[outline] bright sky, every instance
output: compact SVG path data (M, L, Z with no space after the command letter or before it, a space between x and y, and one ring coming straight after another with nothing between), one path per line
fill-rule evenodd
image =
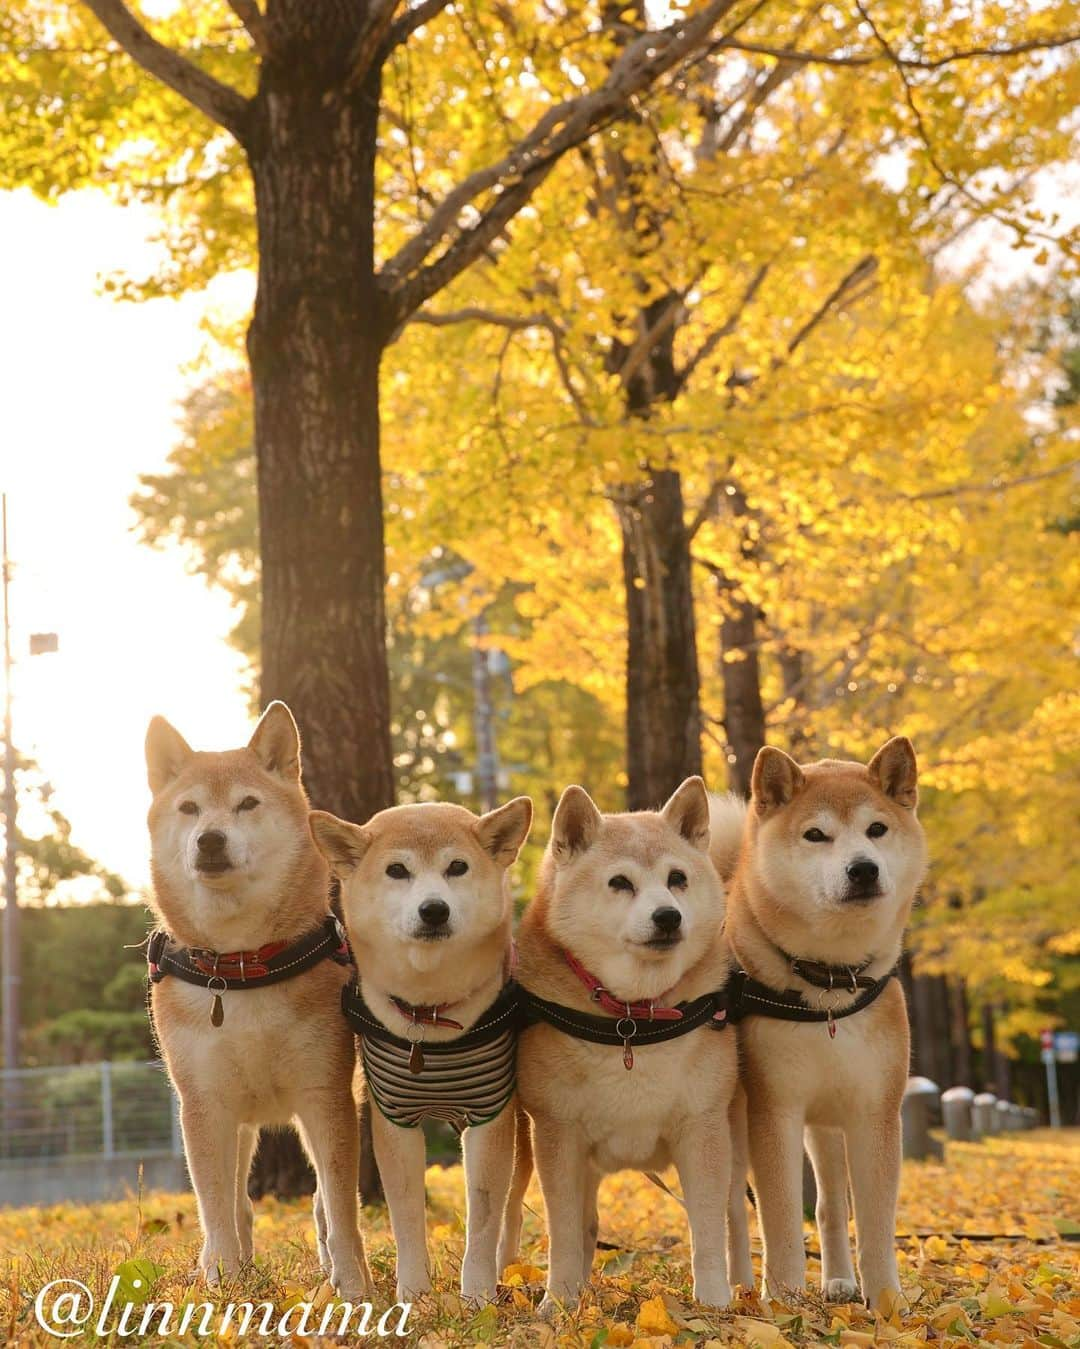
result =
M0 194L0 293L5 301L0 343L6 437L0 444L0 488L7 492L11 557L16 744L37 758L55 788L54 802L72 820L74 840L135 885L148 879L145 815L148 803L142 745L147 721L157 711L171 718L197 748L241 744L248 733L248 713L240 688L240 660L223 639L231 624L228 603L187 572L180 550L157 552L136 541L128 501L140 473L159 470L176 438L177 405L188 380L184 368L200 350L205 297L121 305L100 294L100 275L123 267L136 276L152 268L153 218L139 209L117 207L98 194L78 193L52 208L23 192ZM28 657L29 632L56 630L60 637L60 654Z

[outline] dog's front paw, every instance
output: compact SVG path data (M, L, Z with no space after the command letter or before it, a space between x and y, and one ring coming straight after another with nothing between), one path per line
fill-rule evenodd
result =
M721 1276L695 1279L694 1288L694 1300L700 1304L713 1307L725 1307L731 1304L732 1298L731 1289L727 1279Z
M242 1263L240 1256L232 1256L228 1257L210 1254L204 1254L199 1260L199 1274L209 1287L218 1287L224 1282L233 1278L239 1273Z
M851 1303L859 1300L859 1291L857 1283L853 1279L841 1278L834 1278L827 1280L824 1291L825 1299L830 1302L841 1303Z
M493 1300L496 1290L496 1281L493 1274L481 1274L473 1273L463 1270L461 1281L461 1295L466 1301L480 1306Z
M574 1311L579 1305L582 1288L567 1286L559 1290L548 1288L538 1308L538 1314L543 1320L551 1321L561 1313Z
M432 1291L432 1285L429 1277L425 1276L422 1278L418 1277L406 1280L399 1280L396 1285L396 1300L401 1303L408 1303L430 1295Z

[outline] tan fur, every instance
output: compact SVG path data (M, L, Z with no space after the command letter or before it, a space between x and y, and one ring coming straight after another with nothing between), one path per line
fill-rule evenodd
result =
M926 866L926 842L916 816L915 760L909 742L898 737L883 748L868 766L828 760L801 769L777 749L762 749L754 769L753 796L740 839L738 811L713 804L714 846L718 860L739 856L729 891L726 934L734 955L751 976L778 990L798 988L812 1005L846 1007L854 997L849 991L826 993L794 975L781 952L838 966L873 959L866 973L877 979L897 962L910 909ZM864 1297L873 1305L886 1290L899 1290L894 1237L900 1158L900 1104L909 1069L908 1027L902 990L895 980L870 1008L837 1022L834 1040L823 1023L795 1023L751 1015L739 1027L740 1076L747 1117L748 1145L765 1245L764 1284L770 1293L805 1284L801 1218L803 1135L817 1174L819 1227L823 1255L822 1286L827 1296L848 1300L856 1290L847 1233L847 1188L849 1179L855 1207L859 1269ZM749 1247L745 1238L744 1167L737 1160L732 1187L732 1276L740 1284L752 1282ZM864 901L845 900L846 866L858 858L878 863L881 895ZM872 840L865 831L877 821L888 826L886 835ZM820 827L830 842L807 842L804 832ZM746 1144L736 1139L737 1159L745 1160Z
M247 1195L247 1177L261 1125L296 1124L319 1180L315 1214L321 1266L344 1297L369 1297L373 1288L357 1223L358 1148L355 1104L351 1088L355 1059L353 1036L340 1011L340 990L348 971L328 960L297 977L265 988L224 993L222 1026L210 1024L211 993L170 976L152 987L152 1011L162 1053L180 1098L185 1152L197 1198L204 1240L198 1266L208 1280L235 1273L251 1257L253 1210ZM299 780L299 742L293 718L282 703L270 705L247 748L219 753L193 752L168 722L155 717L147 734L147 761L153 800L149 814L155 907L163 925L180 944L226 952L299 939L327 914L328 873L307 829L308 804ZM202 877L194 865L197 834L212 828L224 831L233 868L221 876ZM249 796L258 800L256 808L238 812L237 804ZM198 805L197 816L179 810L186 801Z
M508 975L512 908L508 870L528 834L533 811L529 798L519 798L479 818L461 806L445 803L396 807L378 814L362 827L313 811L310 827L317 844L342 882L345 921L357 963L364 998L374 1015L396 1035L406 1027L390 995L415 1005L453 1003L451 1015L467 1031L493 1003ZM463 1141L467 1197L467 1242L462 1267L462 1292L477 1300L494 1295L498 1274L497 1243L514 1158L515 1106L512 1101L494 1121L465 1130ZM402 1301L430 1291L424 1200L425 1142L423 1130L403 1128L385 1119L375 1107L372 1113L375 1151L388 1202L398 1255L397 1288ZM422 935L418 906L431 897L449 904L448 936L432 940ZM424 1039L451 1040L463 1032L453 1028L427 1027ZM469 864L464 876L450 877L447 869L455 859ZM408 869L409 879L389 877L386 868L398 863Z
M532 1144L547 1211L551 1253L545 1310L562 1301L575 1302L589 1277L597 1234L596 1192L602 1174L626 1168L654 1169L676 1164L686 1198L692 1235L695 1294L701 1301L724 1305L730 1298L723 1244L730 1155L727 1113L735 1086L736 1050L733 1034L703 1028L671 1042L634 1049L634 1068L627 1072L620 1049L575 1039L544 1023L523 1032L518 1051L519 1094L533 1124ZM730 963L720 934L724 890L708 858L707 804L701 779L690 779L661 812L601 816L581 788L568 788L559 804L536 895L525 914L519 937L519 981L543 998L592 1013L598 1009L561 954L569 949L617 998L691 1000L724 985ZM642 947L654 905L675 904L683 913L684 941L663 953ZM635 895L612 891L609 879L623 873L635 884ZM668 889L671 869L681 869L689 880L685 888ZM508 1221L503 1255L512 1256L518 1229ZM529 1152L522 1147L514 1192L520 1193Z

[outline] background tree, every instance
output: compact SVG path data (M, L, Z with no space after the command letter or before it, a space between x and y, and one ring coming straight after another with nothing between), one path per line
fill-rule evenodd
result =
M21 78L11 101L27 143L38 144L40 115L60 133L52 152L29 177L46 192L86 182L122 158L128 183L168 162L185 164L189 199L204 189L204 211L238 194L223 176L249 172L258 244L258 286L248 345L252 374L258 471L262 599L261 697L288 701L308 738L306 774L313 801L346 817L361 819L394 801L385 634L382 471L379 448L379 380L383 350L416 309L494 246L561 157L664 76L691 65L736 0L710 0L616 51L592 40L593 59L540 63L513 120L495 129L474 87L463 92L442 84L442 118L457 123L457 151L422 173L414 160L416 215L376 257L376 213L394 214L396 164L379 165L380 121L393 111L381 93L387 63L409 64L431 44L431 68L452 69L434 29L447 3L376 0L344 7L328 0L268 0L268 5L207 3L184 7L152 32L122 0L87 0L48 11L20 3L9 21L10 43L42 93L29 95ZM539 4L527 11L528 41L559 33L560 41L593 38L591 8L557 19ZM121 50L164 87L157 90L104 50L95 18ZM88 101L84 92L103 61L115 82ZM530 48L514 43L517 62L531 66ZM214 251L210 239L189 241L192 251Z

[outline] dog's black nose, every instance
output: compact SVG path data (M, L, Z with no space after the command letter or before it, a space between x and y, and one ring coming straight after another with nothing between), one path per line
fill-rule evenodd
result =
M200 854L205 855L212 855L223 851L226 843L226 837L223 832L216 830L208 830L201 833L197 839L197 847Z
M848 877L853 884L862 887L868 887L877 881L879 874L879 869L877 863L869 859L857 858L847 866L846 872Z
M450 907L444 900L436 898L429 898L421 903L418 910L421 920L430 927L440 927L446 924L450 915Z
M655 927L665 933L674 933L681 925L682 915L680 910L672 906L663 906L653 911L652 920Z

